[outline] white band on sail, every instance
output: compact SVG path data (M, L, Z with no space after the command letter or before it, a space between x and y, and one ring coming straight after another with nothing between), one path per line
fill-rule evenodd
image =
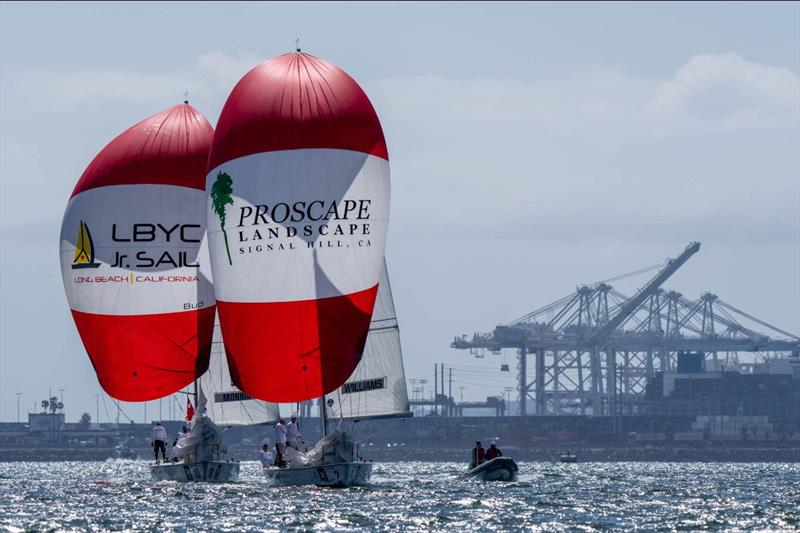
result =
M380 276L389 215L389 163L385 159L354 151L331 149L298 149L253 154L225 162L209 172L206 183L209 196L207 207L208 237L217 298L226 302L282 302L310 300L355 293L375 286ZM226 193L215 200L215 185ZM323 283L316 269L320 269L326 279ZM218 180L229 180L223 187Z
M201 250L205 233L204 213L205 195L201 190L171 185L138 184L100 187L80 192L71 199L66 210L62 226L60 251L63 282L71 309L87 313L109 315L142 315L192 311L214 305L213 287L200 270L198 257L207 257L207 250Z

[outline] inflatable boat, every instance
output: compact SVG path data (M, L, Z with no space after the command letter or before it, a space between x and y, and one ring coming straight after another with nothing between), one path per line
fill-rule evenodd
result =
M507 457L497 457L482 464L474 468L461 476L465 478L475 478L484 481L512 481L516 480L518 469L517 464L511 459Z

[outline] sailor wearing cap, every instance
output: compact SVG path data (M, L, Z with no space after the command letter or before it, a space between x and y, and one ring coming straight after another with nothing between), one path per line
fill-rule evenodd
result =
M293 414L289 422L286 427L287 441L287 446L294 448L298 450L301 442L301 436L297 420L297 416Z
M282 417L275 426L274 429L274 436L276 451L276 455L275 462L276 466L284 466L284 460L283 456L287 441L287 433L284 419Z
M499 448L497 448L496 443L492 441L490 446L486 453L486 460L489 461L495 458L500 457L503 455Z

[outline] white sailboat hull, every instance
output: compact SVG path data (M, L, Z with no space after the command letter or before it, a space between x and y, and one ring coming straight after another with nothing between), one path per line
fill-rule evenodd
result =
M238 481L240 468L239 462L231 461L193 461L186 463L165 463L158 465L151 465L151 474L154 481L202 482L225 483Z
M276 487L312 485L323 487L348 487L366 485L371 475L372 463L360 461L349 462L303 467L288 467L284 468L270 467L263 467L264 474L270 485Z

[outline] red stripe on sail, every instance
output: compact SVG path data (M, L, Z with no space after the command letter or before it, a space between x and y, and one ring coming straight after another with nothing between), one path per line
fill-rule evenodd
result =
M208 369L215 310L213 306L198 311L158 314L119 316L93 314L71 310L74 320L103 390L118 400L135 402L158 399L173 393L190 384Z
M388 151L379 119L371 103L357 82L341 69L331 63L304 53L291 53L276 57L253 68L235 86L224 105L216 127L214 141L208 161L209 172L226 161L256 153L306 148L329 148L363 152L388 160Z
M368 333L372 311L378 290L377 286L348 295L320 299L289 302L255 303L217 302L224 341L232 377L237 387L250 396L261 400L275 402L296 402L319 397L336 389L348 379L360 361Z
M188 104L180 104L154 115L134 125L109 142L95 157L81 176L70 197L89 189L112 185L147 184L174 185L204 190L207 159L213 136L213 128L203 115Z

